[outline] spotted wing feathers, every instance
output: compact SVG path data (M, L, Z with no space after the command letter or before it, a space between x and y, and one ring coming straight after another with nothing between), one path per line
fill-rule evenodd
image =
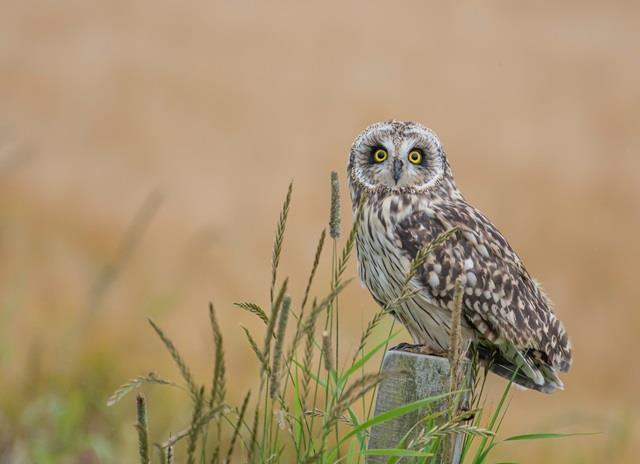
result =
M571 348L565 329L552 311L550 302L540 287L529 275L518 256L495 226L477 210L463 200L433 202L409 215L397 224L397 234L404 251L412 258L424 246L444 231L457 227L455 236L429 256L416 276L435 305L445 308L451 304L456 281L460 280L464 287L463 306L464 317L477 334L482 345L499 349L501 361L516 367L541 390L558 388L562 385L554 370L568 371L571 361Z

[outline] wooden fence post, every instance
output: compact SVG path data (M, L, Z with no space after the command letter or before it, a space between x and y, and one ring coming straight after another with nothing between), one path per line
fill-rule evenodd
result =
M395 350L385 352L382 367L382 371L394 373L384 379L379 386L376 399L375 416L405 404L432 396L448 393L450 378L449 362L446 358ZM396 448L403 436L428 412L425 408L382 423L372 428L368 445L368 449L381 449ZM447 453L451 459L446 463L442 462L444 450L440 452L436 462L440 464L459 464L462 447L462 436L457 436L454 442L453 449ZM387 463L388 456L368 456L366 462L370 464ZM462 362L463 378L470 379L471 362L466 361ZM448 404L446 399L437 403L430 405L430 410L444 410ZM470 394L465 393L460 401L462 405L469 402ZM412 459L404 458L400 461L404 463L416 462L418 458Z

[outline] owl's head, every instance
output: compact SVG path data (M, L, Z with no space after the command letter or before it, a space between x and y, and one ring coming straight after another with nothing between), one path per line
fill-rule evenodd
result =
M416 122L387 121L373 124L365 129L356 139L351 148L348 170L351 186L359 191L374 192L413 193L425 192L439 184L442 179L452 177L440 140L432 130Z

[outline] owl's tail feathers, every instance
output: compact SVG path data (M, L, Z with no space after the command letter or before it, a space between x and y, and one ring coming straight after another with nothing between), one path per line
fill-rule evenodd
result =
M477 348L479 359L488 366L491 371L500 376L508 380L512 380L515 385L526 389L530 389L545 393L551 393L557 390L563 390L564 386L554 369L538 357L527 353L524 353L514 348L508 349L498 349L479 344Z

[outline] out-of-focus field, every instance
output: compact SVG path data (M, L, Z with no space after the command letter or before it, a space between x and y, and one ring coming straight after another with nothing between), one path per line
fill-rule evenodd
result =
M157 2L141 1L2 2L0 19L0 462L133 462L135 456L132 399L107 410L105 399L121 381L153 369L166 376L179 377L145 318L151 316L173 337L201 381L208 379L211 356L206 310L208 301L215 301L225 332L231 395L237 402L258 376L238 323L256 328L256 321L230 306L235 300L267 301L273 228L289 180L296 183L281 272L294 277L291 297L300 299L318 235L327 220L329 171L339 170L343 183L348 147L358 131L375 120L394 118L419 120L439 133L464 193L499 226L552 297L573 339L575 359L563 392L552 396L516 391L503 430L505 434L544 431L598 431L601 435L504 446L498 457L532 463L632 463L639 452L640 372L638 368L640 223L640 4L585 2L569 5L497 2L471 4L420 1L301 4L294 2ZM366 290L353 283L341 301L345 350L354 349L361 329L376 309ZM150 413L156 440L187 422L178 395L150 390ZM127 231L141 210L152 213L127 252ZM155 202L152 191L160 194L157 211L143 205Z

